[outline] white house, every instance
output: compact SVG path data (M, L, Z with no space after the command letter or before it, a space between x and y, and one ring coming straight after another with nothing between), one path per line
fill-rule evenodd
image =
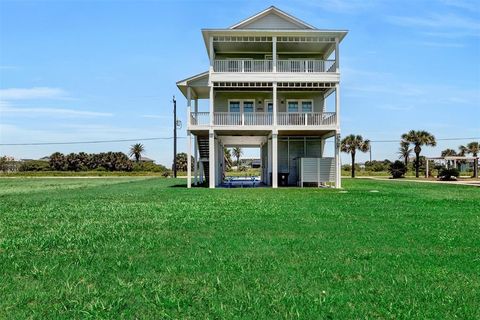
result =
M340 169L340 74L339 45L348 31L318 29L272 6L226 29L203 29L202 33L210 61L209 70L176 83L187 100L187 116L188 154L192 154L192 135L194 161L199 163L192 173L188 164L188 187L206 179L211 189L222 184L224 165L223 148L236 146L245 147L259 146L262 164L262 182L276 189L279 184L279 177L288 177L288 185L303 185L310 183L318 185L331 184L338 188L341 186ZM209 99L208 110L199 110L198 99ZM327 147L331 147L330 157L323 156ZM324 144L328 138L332 143Z

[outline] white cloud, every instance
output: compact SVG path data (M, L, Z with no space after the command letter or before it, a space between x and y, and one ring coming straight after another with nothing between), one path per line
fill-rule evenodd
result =
M64 90L59 88L41 87L33 87L31 88L14 88L0 89L0 99L5 100L19 100L42 99L51 99L66 98L67 94Z
M2 102L0 105L0 114L4 115L7 114L20 114L30 116L34 116L43 115L51 117L76 117L80 116L87 117L109 117L114 115L112 113L96 112L71 109L61 108L22 108L9 106L8 103Z
M472 19L466 16L461 16L454 14L441 14L435 13L425 17L413 16L391 16L387 17L387 21L395 25L404 27L417 28L444 29L445 31L437 34L438 36L442 35L447 35L452 32L458 34L460 30L465 36L480 36L480 22Z

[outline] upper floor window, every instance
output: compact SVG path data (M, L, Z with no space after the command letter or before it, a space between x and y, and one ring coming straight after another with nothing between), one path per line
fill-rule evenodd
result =
M312 101L302 101L302 112L312 112L313 110L312 105Z
M229 104L229 112L240 112L240 101L230 101Z
M230 100L228 103L229 108L229 112L234 113L238 113L242 112L246 113L255 111L255 101L253 100Z
M243 112L254 112L254 102L252 101L244 101L243 106Z
M287 100L287 111L290 112L302 112L306 113L313 112L313 101L311 100Z
M288 101L288 112L298 112L298 101Z
M273 102L269 101L266 102L267 107L267 111L268 113L272 113L273 111Z

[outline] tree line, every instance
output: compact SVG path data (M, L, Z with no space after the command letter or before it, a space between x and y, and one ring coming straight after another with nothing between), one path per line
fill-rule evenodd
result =
M413 164L416 178L419 178L420 169L425 159L421 157L422 147L427 146L435 147L437 143L434 135L424 130L412 130L401 135L401 138L399 151L400 157L403 161L396 161L390 164L389 170L395 178L402 176L407 172L410 156L412 152L416 155ZM341 140L341 151L351 155L351 175L354 179L356 167L355 163L356 151L365 152L370 151L370 140L364 138L360 135L355 135L351 134ZM464 156L471 155L477 158L479 151L479 143L474 141L464 145L459 146L459 153L452 149L447 149L441 152L441 156ZM478 177L478 161L474 161L473 172L473 177ZM453 172L443 171L449 174ZM450 170L452 168L444 168Z

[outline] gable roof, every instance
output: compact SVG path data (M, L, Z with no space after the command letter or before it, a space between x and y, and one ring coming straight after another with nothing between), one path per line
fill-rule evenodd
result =
M229 29L294 29L315 30L316 28L297 18L279 9L274 6L270 6L270 7L230 27Z

